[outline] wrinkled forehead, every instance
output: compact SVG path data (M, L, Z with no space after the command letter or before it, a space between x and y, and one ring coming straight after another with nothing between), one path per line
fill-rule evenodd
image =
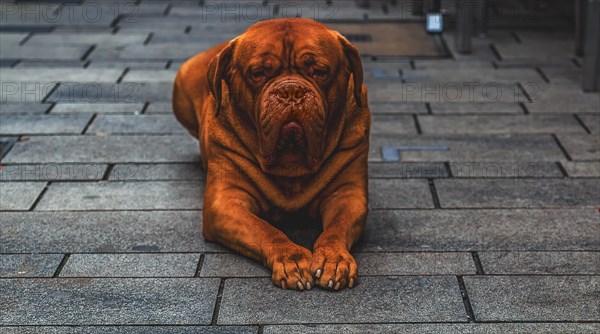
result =
M272 25L266 24L249 30L239 38L234 57L239 59L243 62L251 59L266 58L276 58L286 64L289 60L294 61L298 60L296 58L308 53L321 60L328 60L331 66L335 66L337 61L340 59L343 52L339 41L335 33L322 26L304 25L299 24L291 25L276 24Z

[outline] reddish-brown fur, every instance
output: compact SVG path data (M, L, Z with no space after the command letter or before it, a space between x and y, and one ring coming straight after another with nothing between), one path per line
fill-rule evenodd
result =
M259 23L231 42L223 43L195 56L182 65L176 78L173 96L173 106L176 117L199 142L202 162L207 174L203 211L203 235L208 240L218 242L266 265L271 269L273 283L283 288L310 289L315 283L321 287L337 289L355 285L358 270L349 249L362 233L367 213L367 160L369 144L370 114L367 104L367 92L362 83L362 67L356 49L341 35L310 19L279 19ZM277 123L280 111L268 109L269 104L262 98L283 77L308 88L326 109L319 109L317 101L310 105L327 118L322 132L308 136L308 159L302 154L290 154L292 160L282 160L273 167L270 155L274 140L261 135L263 128L261 117L273 118ZM286 235L266 221L283 213L294 213L304 209L311 216L322 220L323 232L315 243L312 252L290 241ZM318 113L294 113L306 130L314 123ZM315 61L330 66L326 76L317 71ZM256 66L264 71L249 75L247 66ZM309 50L311 55L295 58L304 50Z

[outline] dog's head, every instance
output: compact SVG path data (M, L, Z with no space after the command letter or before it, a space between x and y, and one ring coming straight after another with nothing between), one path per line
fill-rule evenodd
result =
M233 40L211 61L208 72L209 87L216 101L216 114L220 114L223 95L222 81L227 84L229 100L244 125L254 128L257 134L259 151L254 153L263 171L278 174L277 170L287 170L286 175L298 174L290 169L316 171L324 159L324 148L329 137L338 129L342 114L347 110L348 99L352 99L359 108L362 104L361 95L363 77L362 66L357 49L337 32L327 29L324 25L308 19L277 19L258 23L248 29L244 34ZM348 94L349 86L354 90Z

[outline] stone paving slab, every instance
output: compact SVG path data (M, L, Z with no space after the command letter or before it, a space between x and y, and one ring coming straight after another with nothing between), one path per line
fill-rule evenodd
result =
M100 334L146 334L150 333L157 334L257 334L257 328L250 326L159 326L156 325L152 326L75 326L71 327L57 326L30 326L8 327L0 327L6 334Z
M402 79L407 82L432 82L445 83L448 88L448 93L453 90L455 85L462 88L464 84L469 83L474 88L486 88L503 83L510 83L520 81L532 81L541 80L540 76L533 68L529 69L514 69L508 68L504 69L466 68L462 68L454 66L449 66L442 69L411 70L403 71Z
M554 250L558 251L577 250L600 250L600 242L596 236L600 233L598 222L598 211L594 208L582 208L578 209L566 208L565 209L457 210L373 210L369 213L365 233L354 249L359 252L424 251L483 251Z
M91 115L3 115L0 124L0 135L29 135L52 134L81 134L91 119Z
M226 251L223 247L213 243L205 242L201 236L201 212L197 211L117 211L113 212L0 212L0 250L6 253L28 253L44 251L50 253L113 253L136 252L183 252Z
M166 209L170 210L193 209L200 209L202 206L204 186L199 182L175 181L159 181L157 182L137 182L133 183L119 182L111 182L85 183L77 182L53 183L37 206L35 210L44 211L75 210L156 210ZM168 193L170 196L161 196Z
M370 178L398 178L402 179L407 178L443 178L448 177L448 173L444 164L442 163L399 163L385 162L383 163L373 162L369 164L368 174Z
M405 134L407 135L412 134L416 135L417 131L415 127L415 122L412 116L402 116L380 115L373 115L372 118L371 129L371 133L378 134L383 134L387 133L396 134Z
M555 84L544 85L542 84L534 84L529 90L532 102L523 101L528 111L533 114L538 113L566 113L570 114L575 113L600 113L600 108L597 104L600 97L599 93L583 93L579 85Z
M78 60L89 50L89 46L60 46L48 48L47 46L25 46L5 48L6 47L0 48L0 58L5 59L37 59L70 60Z
M567 161L565 162L561 162L570 177L591 177L600 178L600 162L571 162Z
M94 103L137 103L149 101L170 101L172 96L172 84L166 83L136 83L130 82L124 83L62 82L60 86L47 97L47 101L52 102L62 102L73 103L77 102Z
M44 98L54 90L59 85L55 82L33 81L32 82L14 81L6 81L0 78L0 103L39 103L43 101L45 102Z
M66 181L88 181L101 180L104 176L108 167L106 164L26 164L20 165L4 165L0 170L0 181L57 181L61 180Z
M596 275L600 274L600 252L480 252L479 257L485 273L488 274L516 274L520 275L549 274L572 275Z
M475 274L476 270L470 253L354 253L358 266L360 276L385 275L462 275ZM199 277L271 277L271 271L255 261L248 259L236 254L206 254Z
M37 279L22 280L12 279L0 280L0 289L5 292L0 296L0 304L6 306L1 325L108 325L112 324L127 325L155 323L168 324L190 324L197 325L210 323L215 303L219 283L217 279L204 278L200 279L174 278L150 279L123 279L66 278L57 280ZM40 294L46 297L39 298Z
M373 115L382 114L391 114L395 115L400 114L425 114L428 112L426 104L422 102L398 102L394 103L378 102L369 102L369 109Z
M94 121L86 132L86 134L102 133L107 134L183 134L188 132L179 124L174 115L99 115Z
M408 151L400 153L400 162L433 162L437 161L464 162L531 161L562 161L565 157L553 138L549 135L500 135L438 136L434 135L426 136L379 135L371 135L369 160L374 161L382 161L381 151L382 147L421 147L425 146L434 147L444 146L448 147L448 151Z
M199 161L199 150L197 141L188 135L174 136L85 136L81 137L69 136L33 137L25 142L17 142L8 154L2 159L6 163L117 163L122 162L126 163L135 162L143 163L158 162L192 162Z
M367 322L371 323L421 321L467 321L456 278L452 276L428 277L385 276L387 277L361 277L360 282L354 289L348 289L335 293L317 289L307 293L299 293L278 289L264 289L273 283L267 278L235 278L226 280L217 324L229 324L233 325L263 323L356 323ZM303 305L299 309L296 305Z
M71 68L63 69L57 68L43 69L39 68L35 69L24 68L22 69L3 69L2 74L2 81L12 82L29 81L58 82L60 81L89 83L116 82L122 73L122 70L108 69L97 70L91 69L75 69Z
M66 113L70 114L85 113L119 113L140 114L144 107L144 103L57 103L50 111L51 114L57 114Z
M442 208L515 208L520 207L535 208L597 206L600 201L600 195L597 191L600 187L600 180L551 179L491 180L476 179L471 180L434 180Z
M559 135L558 138L560 142L564 147L572 159L577 160L600 160L600 138L596 135L578 135L570 134L568 135Z
M124 70L125 68L136 69L154 69L159 70L167 68L169 61L160 59L156 60L122 60L100 59L91 59L88 68L121 68Z
M61 262L63 255L61 254L2 254L0 257L0 278L13 277L52 277Z
M596 276L506 276L469 276L464 278L465 283L476 319L482 321L599 321L598 309L592 305L597 305L597 297L600 292L600 279Z
M498 162L453 162L449 163L453 178L485 178L489 179L496 178L562 178L563 175L557 163L551 162L511 161L502 161Z
M462 115L460 116L418 116L418 121L424 134L506 134L510 133L519 134L539 134L568 133L583 134L587 132L572 115L522 115L500 116L470 116Z
M151 70L133 69L126 74L124 78L123 77L124 82L166 82L173 83L175 79L177 72L176 70L167 70L161 71Z
M153 102L151 103L150 103L145 111L146 114L169 113L169 114L173 113L172 104L171 102Z
M170 253L163 254L72 254L60 273L60 277L193 277L196 271L201 254L187 253L180 254Z
M410 334L436 334L443 333L466 334L503 334L507 333L520 334L528 334L532 333L541 334L578 334L591 333L600 331L600 324L592 323L590 324L584 323L500 323L496 324L492 323L471 323L467 324L349 324L327 325L323 324L317 325L268 325L264 327L263 334L300 334L309 332L316 333L372 334L395 334L399 333Z
M155 163L153 164L118 164L114 166L109 176L109 180L113 181L140 180L204 180L204 173L199 163L175 164L163 164Z
M468 103L454 103L450 102L446 103L441 102L439 103L435 102L430 104L431 108L433 114L502 114L523 114L523 108L517 103L496 103L492 102Z
M35 59L31 60L22 60L12 68L19 69L44 68L60 68L63 70L67 70L77 68L85 68L85 62L78 60L49 60L51 61L43 60L38 60Z
M85 33L85 38L78 32L56 32L48 34L34 34L26 43L27 46L41 45L64 46L68 46L86 44L99 44L122 45L127 45L134 44L142 45L148 34L140 33L121 33L113 34L109 32L97 32L89 31ZM112 9L117 11L117 8ZM92 10L90 5L90 11Z
M388 209L397 208L433 208L434 206L431 194L427 180L415 179L371 179L369 182L369 208L384 208Z
M38 197L46 186L46 182L20 182L16 183L10 182L2 182L0 185L0 210L26 210L30 209Z
M0 115L2 115L2 119L4 120L5 115L16 114L43 114L52 106L49 104L44 104L32 102L28 102L26 103L0 103Z

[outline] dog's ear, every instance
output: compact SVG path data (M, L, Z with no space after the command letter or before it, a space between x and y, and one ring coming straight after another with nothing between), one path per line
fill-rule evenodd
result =
M347 39L338 32L338 38L342 46L345 58L347 59L350 70L353 76L354 91L354 95L356 103L359 107L363 106L362 96L363 76L363 70L360 55L356 47L350 43Z
M227 70L230 66L233 55L234 44L235 40L230 41L225 48L224 48L210 61L207 74L208 86L215 100L216 107L215 108L215 113L217 117L220 115L222 98L222 81Z

